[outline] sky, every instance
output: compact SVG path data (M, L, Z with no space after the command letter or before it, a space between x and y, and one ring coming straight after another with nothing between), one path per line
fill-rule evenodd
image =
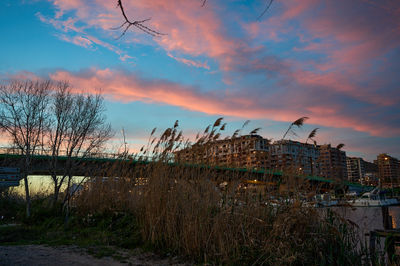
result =
M122 2L128 17L132 20L150 19L142 24L163 35L152 36L132 26L121 39L122 29L114 30L124 22L116 0L1 0L0 8L0 79L4 81L17 78L24 79L42 78L57 81L68 81L75 88L87 93L100 89L106 100L107 116L116 133L114 140L116 146L122 140L121 131L123 127L128 142L134 149L146 143L152 129L156 126L160 130L172 126L177 119L185 136L192 137L222 116L228 124L226 134L230 134L247 120L251 121L243 134L261 126L259 134L273 140L280 139L292 121L304 116L309 117L305 126L297 131L297 136L290 136L293 140L304 141L312 129L319 128L316 139L319 144L330 143L334 146L344 142L348 156L359 156L371 162L381 152L400 158L400 2L396 0L327 0L275 0L265 14L259 18L269 0L209 0L202 6L203 0L126 0Z

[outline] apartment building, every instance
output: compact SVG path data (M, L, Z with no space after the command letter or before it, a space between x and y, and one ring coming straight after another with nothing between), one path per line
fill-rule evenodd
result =
M198 164L203 164L223 166L239 168L265 169L267 165L269 146L269 140L257 135L247 135L225 140L218 140L213 142L200 145L194 145L188 148L175 152L175 160L179 162L186 162Z
M378 183L378 166L374 163L368 162L358 157L347 157L346 162L347 160L347 172L348 180L351 182L355 182L360 183L364 185L377 185Z
M320 168L320 175L327 178L332 179L343 180L347 180L347 168L346 153L339 149L331 146L331 144L328 144L319 146L320 154L319 160Z
M319 154L319 150L317 146L310 144L302 143L297 141L287 140L279 140L281 141L276 141L270 145L270 156L268 162L267 168L272 169L287 170L291 169L297 172L310 175L318 175L319 171L319 165L318 160Z
M223 166L236 168L265 169L289 171L308 175L323 176L329 178L343 180L347 180L347 172L346 153L329 145L318 145L302 143L297 141L289 140L281 140L270 143L270 141L258 135L247 135L225 140L219 140L204 144L198 145L194 145L188 148L175 152L175 160L178 162L186 162L196 164L202 164Z
M362 158L356 157L348 157L346 158L347 168L347 177L350 182L353 182L362 183L363 179L365 175L365 162Z
M364 177L362 181L362 184L367 185L377 186L379 183L378 168L378 164L365 161L364 160L364 165L365 173Z
M399 186L400 184L400 163L398 159L390 156L387 154L379 154L376 161L375 161L378 166L378 175L382 186Z

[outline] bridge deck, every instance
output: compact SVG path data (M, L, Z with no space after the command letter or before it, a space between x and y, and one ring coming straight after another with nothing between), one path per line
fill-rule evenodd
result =
M173 162L169 162L170 165L181 165L189 167L212 168L218 170L227 171L231 171L254 174L261 175L278 176L285 176L285 173L283 171L267 169L234 168L221 166L212 166L201 164L187 164L189 163L180 164ZM151 160L125 159L116 154L97 153L92 156L84 157L72 157L72 159L81 160L90 162L94 162L105 163L107 162L111 163L123 160L129 161L133 164L147 164L151 162ZM359 184L346 181L339 182L339 181L319 176L303 176L299 175L298 177L304 178L311 181L334 184L342 184L342 185L354 187L367 190L374 188L370 186L366 186ZM22 155L14 153L0 153L0 159L17 159L22 157ZM45 154L36 154L38 155L33 155L33 159L38 160L49 160L52 156ZM66 161L69 157L65 156L57 156L58 160L62 161ZM0 148L0 152L2 151Z

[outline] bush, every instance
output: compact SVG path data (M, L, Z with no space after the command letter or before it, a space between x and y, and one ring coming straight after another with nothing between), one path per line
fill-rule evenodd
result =
M21 219L24 215L25 208L25 204L24 200L21 196L16 193L11 192L8 190L4 190L6 191L0 192L0 223L11 223Z

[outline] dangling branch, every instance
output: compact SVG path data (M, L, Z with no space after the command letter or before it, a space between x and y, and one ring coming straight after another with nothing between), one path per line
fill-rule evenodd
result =
M138 21L135 21L131 22L128 18L126 14L122 4L122 0L118 0L118 4L117 5L120 9L125 20L119 27L113 28L111 29L114 30L118 30L122 28L124 29L120 36L116 39L119 39L125 35L125 34L131 26L133 26L146 33L150 35L155 37L157 36L166 35L162 33L152 29L151 28L144 25L142 24L150 20L151 18L146 19Z
M257 18L258 21L261 17L265 16L264 15L268 10L272 4L274 0L266 0L267 4L263 11L262 12ZM204 7L207 1L208 0L202 0L201 8L202 7Z
M274 0L269 0L269 4L268 2L265 8L262 13L261 13L257 19L257 20L261 19L268 10L272 4Z

